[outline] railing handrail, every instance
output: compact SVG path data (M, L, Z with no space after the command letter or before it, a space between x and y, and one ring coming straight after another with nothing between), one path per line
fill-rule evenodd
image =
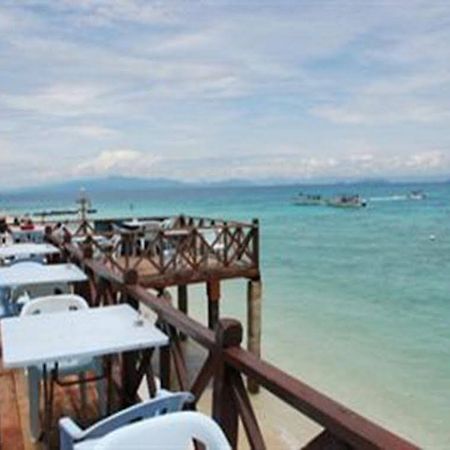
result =
M168 219L178 218L182 217L186 221L190 221L205 222L221 224L226 223L229 225L251 227L253 222L250 222L231 220L215 217L195 216L180 214L175 214L173 215L138 216L140 217L133 216L111 217L89 217L87 221L91 223L96 222L118 222L130 221L137 218L138 220L149 221L162 221ZM35 223L44 223L50 225L55 225L59 223L66 225L67 224L80 224L80 218L73 218L50 219L47 217L43 220L35 218ZM8 225L12 225L12 223L8 223Z
M417 446L369 420L285 372L238 346L221 349L224 362L239 372L253 378L266 389L301 413L318 423L337 437L355 448L372 449L379 448L393 450L418 450ZM160 320L166 322L210 351L217 353L218 349L214 332L149 292L139 284L126 284L127 274L116 274L99 262L92 259L85 258L81 249L71 243L64 243L54 237L50 239L62 248L71 258L76 260L96 276L104 279L114 285L127 296L151 308L158 316Z

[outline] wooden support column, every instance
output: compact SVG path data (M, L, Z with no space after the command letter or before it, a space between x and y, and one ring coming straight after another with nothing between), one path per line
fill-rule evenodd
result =
M188 292L187 285L178 285L178 309L185 314L188 315ZM184 341L188 338L187 337L184 333L180 333L180 338L183 342Z
M210 329L214 329L219 319L219 315L220 285L220 279L213 279L207 282L208 311L208 326Z
M161 387L170 390L172 383L171 357L170 346L164 346L159 348L159 355L160 373ZM167 302L171 304L171 297L168 291L161 289L158 293L158 298ZM165 323L158 323L158 326L167 334L169 334Z
M261 357L261 334L262 302L262 283L260 279L248 280L247 293L247 347L249 351L258 357ZM248 388L251 393L259 393L259 385L249 377L248 382Z
M212 415L221 427L227 437L232 449L236 449L238 440L238 409L233 392L233 368L225 364L223 356L218 355L218 362L214 376L213 389L213 394ZM235 346L240 346L242 339L242 327L240 323L233 319L223 319L218 322L216 329L216 341L217 347L215 351L220 353L223 349Z
M140 352L132 351L122 353L122 365L121 376L122 396L121 400L123 408L134 404L135 389L137 374L137 364ZM134 271L129 271L124 274L124 280L126 284L135 284L137 281L137 273ZM135 309L139 309L139 303L133 298L126 295L122 295L122 302L128 304Z
M82 297L88 302L91 307L92 305L92 300L90 296L90 290L89 281L82 281L84 282L79 282L74 285L74 293ZM81 263L81 267L86 273L86 268L84 264L84 259L92 259L93 255L93 247L89 244L84 244L82 247L83 256L83 260Z

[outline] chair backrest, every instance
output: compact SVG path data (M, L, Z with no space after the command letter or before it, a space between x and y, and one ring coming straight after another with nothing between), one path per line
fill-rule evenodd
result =
M188 392L181 392L173 393L168 391L160 390L157 397L138 404L134 405L105 418L87 429L81 430L78 426L71 418L65 417L59 420L60 438L60 450L72 450L76 448L76 444L85 441L102 438L116 430L141 420L145 420L154 417L181 411L183 407L186 403L194 401L194 396ZM92 444L89 448L93 448Z
M192 443L194 439L204 444L207 450L232 450L224 434L216 422L204 414L186 411L186 412L173 413L141 421L116 430L99 440L93 448L95 450L116 450L131 449L150 450L154 449L175 450L187 450Z
M60 295L54 295L36 298L25 304L20 314L21 316L45 313L52 313L66 311L85 309L89 308L89 306L85 299L77 295L69 294L62 294Z
M27 292L30 298L34 298L46 296L63 293L70 293L70 288L68 283L53 283L51 284L27 284L22 286L15 289L14 288L13 299L16 299L22 295ZM32 271L34 269L38 269L43 265L36 261L22 260L12 261L11 266L15 266L15 269L23 269L28 271Z

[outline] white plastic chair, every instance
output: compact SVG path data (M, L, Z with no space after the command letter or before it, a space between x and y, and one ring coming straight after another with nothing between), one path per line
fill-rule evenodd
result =
M70 294L70 287L68 283L60 282L62 283L40 284L28 284L13 288L10 301L12 302L13 306L12 310L17 314L19 313L24 304L28 303L32 299L48 296L59 294ZM39 262L33 259L34 260L15 260L10 265L24 270L31 271L35 268L39 268L43 262Z
M36 298L25 304L20 314L22 316L29 315L44 314L85 309L89 308L88 303L80 296L69 294L62 294ZM92 371L99 375L102 373L101 361L94 358L77 359L79 358L68 358L58 362L58 373L63 376L78 374L80 381L80 392L83 410L87 401L86 383L83 383L86 371ZM39 419L40 389L40 382L42 378L42 367L31 366L27 368L27 374L29 394L29 419L30 433L33 440L38 440L40 433ZM97 386L99 401L99 406L101 415L106 414L106 384L103 378L97 381Z
M93 449L98 441L110 433L137 421L151 418L165 414L181 411L183 407L186 403L194 401L194 396L188 392L178 392L174 393L161 389L158 393L156 397L122 410L100 421L86 429L81 429L71 418L67 417L62 418L59 422L60 438L60 450L84 450Z
M192 443L194 439L204 444L207 450L232 450L223 432L214 420L203 414L196 412L187 412L176 412L141 421L124 427L112 432L98 441L92 450L187 450Z
M18 316L23 306L34 298L57 294L68 293L70 292L70 287L68 283L53 283L49 284L33 284L21 285L17 287L0 288L0 317ZM13 266L17 269L22 269L30 271L43 265L42 263L35 260L26 259L28 260L13 260L9 266Z

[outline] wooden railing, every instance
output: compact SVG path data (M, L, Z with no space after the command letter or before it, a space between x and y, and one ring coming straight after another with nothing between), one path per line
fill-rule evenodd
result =
M206 278L231 278L237 276L255 278L259 277L259 224L256 220L249 224L233 221L180 216L172 218L170 227L158 227L144 231L134 231L114 226L112 220L110 230L99 232L88 222L80 224L74 229L64 228L65 238L67 243L75 238L84 240L79 244L88 244L93 246L93 257L101 261L112 270L122 274L132 269L136 271L142 283L146 284L166 286L175 284L183 278L189 281L200 281Z
M213 388L212 415L225 432L233 448L238 448L238 425L240 419L251 449L260 450L268 448L261 428L244 384L245 377L253 379L278 398L322 427L323 431L301 449L372 449L407 450L418 449L415 445L368 420L269 363L256 357L241 347L242 327L238 321L231 319L220 319L215 331L211 330L174 308L166 298L153 295L137 282L133 270L122 273L115 272L101 262L90 258L92 251L85 247L83 252L78 246L48 237L61 247L66 258L78 263L87 273L90 281L85 293L95 306L106 305L121 301L136 307L140 304L145 305L157 314L158 324L170 338L170 345L159 353L159 373L163 387L171 387L171 379L175 377L178 388L191 391L196 398L194 406L202 396L211 380ZM135 401L137 388L146 377L150 387L152 373L146 369L151 354L126 353L122 359L122 373L121 386L124 397L130 402ZM186 358L181 343L181 336L187 336L207 351L207 357L193 380L189 381Z

